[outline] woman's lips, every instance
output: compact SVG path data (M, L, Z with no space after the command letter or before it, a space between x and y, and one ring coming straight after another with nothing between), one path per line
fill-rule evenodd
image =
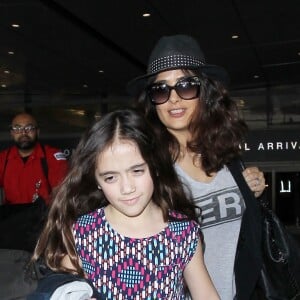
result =
M184 115L185 113L185 109L179 108L177 109L175 109L169 110L169 114L173 117L180 117Z

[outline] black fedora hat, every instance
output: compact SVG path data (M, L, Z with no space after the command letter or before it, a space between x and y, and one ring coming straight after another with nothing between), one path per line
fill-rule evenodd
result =
M140 93L147 85L148 78L164 71L176 69L186 69L197 70L216 80L220 81L226 85L229 85L229 77L227 71L221 67L216 65L206 64L205 57L197 41L189 35L172 35L170 36L165 36L161 37L155 46L149 58L147 70L147 73L141 76L135 78L128 83L127 88L128 94L136 95Z

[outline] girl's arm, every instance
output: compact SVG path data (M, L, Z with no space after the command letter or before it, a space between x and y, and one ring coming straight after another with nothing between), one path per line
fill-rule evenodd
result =
M205 265L203 257L201 241L199 240L196 251L193 257L186 267L184 271L184 277L190 293L193 300L219 300L220 298L212 282Z
M61 265L65 268L67 269L76 271L76 269L74 265L73 265L69 256L70 255L65 255L61 262Z
M75 270L75 268L70 259L69 255L65 255L63 259L62 260L62 266L66 268L71 270ZM89 300L96 300L96 298L89 298ZM81 259L80 261L80 266L81 264Z

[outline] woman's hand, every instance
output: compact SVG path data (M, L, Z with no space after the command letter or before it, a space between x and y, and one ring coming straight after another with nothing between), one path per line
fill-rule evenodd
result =
M243 171L243 175L249 187L254 194L256 198L260 196L263 192L266 186L265 184L265 180L264 173L260 171L257 167L248 167Z

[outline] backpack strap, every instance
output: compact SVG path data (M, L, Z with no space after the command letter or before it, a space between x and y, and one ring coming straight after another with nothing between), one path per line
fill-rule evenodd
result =
M48 182L48 168L47 157L45 147L43 144L40 144L43 152L44 153L44 157L41 158L41 163L44 174Z
M8 157L11 150L11 147L9 147L6 154L4 166L3 171L3 180L4 180L6 169L8 161Z

